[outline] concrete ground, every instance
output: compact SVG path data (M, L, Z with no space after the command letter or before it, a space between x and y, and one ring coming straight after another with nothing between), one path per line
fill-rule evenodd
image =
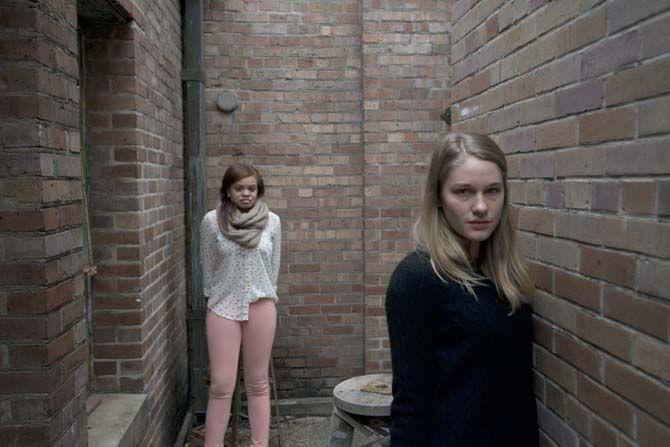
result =
M292 417L288 416L280 424L279 430L274 423L271 432L270 447L327 447L330 419L326 417ZM238 440L238 447L247 447L249 442L249 435L248 422L242 419ZM189 438L189 442L183 447L201 447L203 443L202 439L197 438L192 432ZM353 447L361 446L369 441L359 434L355 433ZM231 431L229 428L226 438L225 447L232 447L230 440Z

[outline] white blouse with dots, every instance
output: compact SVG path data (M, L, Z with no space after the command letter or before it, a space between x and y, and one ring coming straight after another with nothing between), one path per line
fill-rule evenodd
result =
M221 232L217 224L216 209L205 214L200 226L201 248L201 263L203 271L203 294L208 298L206 306L218 315L228 319L242 321L248 320L249 305L261 298L270 298L277 302L277 280L279 271L281 246L281 224L279 216L270 211L267 224L262 232L259 244L254 248L246 248L227 238Z

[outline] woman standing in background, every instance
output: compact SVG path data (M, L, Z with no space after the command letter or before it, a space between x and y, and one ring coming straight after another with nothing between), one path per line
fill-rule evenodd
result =
M222 180L220 204L204 216L200 227L201 241L201 259L203 271L203 292L207 299L206 327L211 379L206 421L205 447L222 447L230 413L232 395L235 387L239 353L241 344L244 366L244 380L247 393L252 442L253 447L267 447L269 442L270 410L268 371L276 325L277 281L280 263L281 225L279 217L270 211L262 198L264 194L264 182L257 169L248 165L236 163L228 168Z

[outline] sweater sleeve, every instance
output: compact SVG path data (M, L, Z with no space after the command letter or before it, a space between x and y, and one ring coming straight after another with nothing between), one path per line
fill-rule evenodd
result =
M429 445L435 384L433 353L433 325L431 318L430 296L427 296L422 288L423 274L416 255L409 255L415 259L415 263L409 262L407 258L399 264L391 278L386 296L386 310L391 349L393 380L393 400L391 410L391 444L395 447L409 446L414 447Z

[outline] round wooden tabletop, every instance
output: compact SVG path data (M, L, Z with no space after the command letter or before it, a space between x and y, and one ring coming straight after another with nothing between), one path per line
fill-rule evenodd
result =
M370 375L358 376L346 380L338 384L334 389L334 400L336 407L348 413L363 416L390 416L390 410L392 399L392 395L390 394L392 377L391 374L372 374ZM370 391L363 391L363 389L370 390L377 390L380 392Z

